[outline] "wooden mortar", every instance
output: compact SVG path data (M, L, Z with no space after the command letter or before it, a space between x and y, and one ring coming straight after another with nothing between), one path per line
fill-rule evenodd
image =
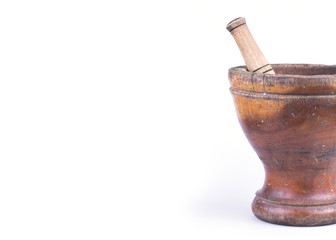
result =
M264 186L257 192L252 205L252 211L259 219L273 223L287 225L306 226L323 225L336 223L336 85L336 66L299 64L279 64L271 66L277 74L271 75L248 72L245 67L234 67L229 70L229 78L237 115L243 131L262 162L265 170L265 179Z

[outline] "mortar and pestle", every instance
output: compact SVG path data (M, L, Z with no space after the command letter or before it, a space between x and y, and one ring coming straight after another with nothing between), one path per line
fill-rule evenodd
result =
M230 22L227 27L234 38L244 58L246 66L233 67L229 69L230 90L232 94L239 122L247 138L262 162L265 170L265 181L263 187L257 192L252 204L252 210L255 216L264 221L277 224L299 226L311 226L324 225L336 223L336 65L298 64L269 64L254 40L247 26L244 18L239 18Z

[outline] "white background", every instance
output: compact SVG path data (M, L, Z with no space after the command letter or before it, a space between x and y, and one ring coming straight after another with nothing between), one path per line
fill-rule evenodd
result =
M264 173L261 163L246 139L238 123L229 90L227 75L228 67L245 64L235 43L225 28L227 23L237 17L244 16L252 33L270 63L336 63L335 30L336 15L331 1L219 1L213 0L147 1L76 1L72 0L44 1L12 1L0 1L0 239L230 239L245 238L256 239L323 239L335 232L336 226L301 228L279 226L261 222L252 215L250 205L255 193L263 184Z

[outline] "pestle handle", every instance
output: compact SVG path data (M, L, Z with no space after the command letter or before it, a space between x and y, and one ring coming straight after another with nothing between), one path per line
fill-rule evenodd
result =
M231 34L235 40L238 46L246 64L247 70L251 72L261 73L268 74L275 74L271 66L268 62L259 48L253 37L250 32L246 22L245 18L240 17L231 21L226 28Z

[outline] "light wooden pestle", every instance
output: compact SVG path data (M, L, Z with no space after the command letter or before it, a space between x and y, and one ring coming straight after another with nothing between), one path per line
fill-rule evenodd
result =
M237 18L232 21L228 24L226 28L231 34L235 40L238 46L246 64L247 70L251 72L267 74L275 74L271 66L268 62L259 48L253 37L250 32L246 22L245 18Z

